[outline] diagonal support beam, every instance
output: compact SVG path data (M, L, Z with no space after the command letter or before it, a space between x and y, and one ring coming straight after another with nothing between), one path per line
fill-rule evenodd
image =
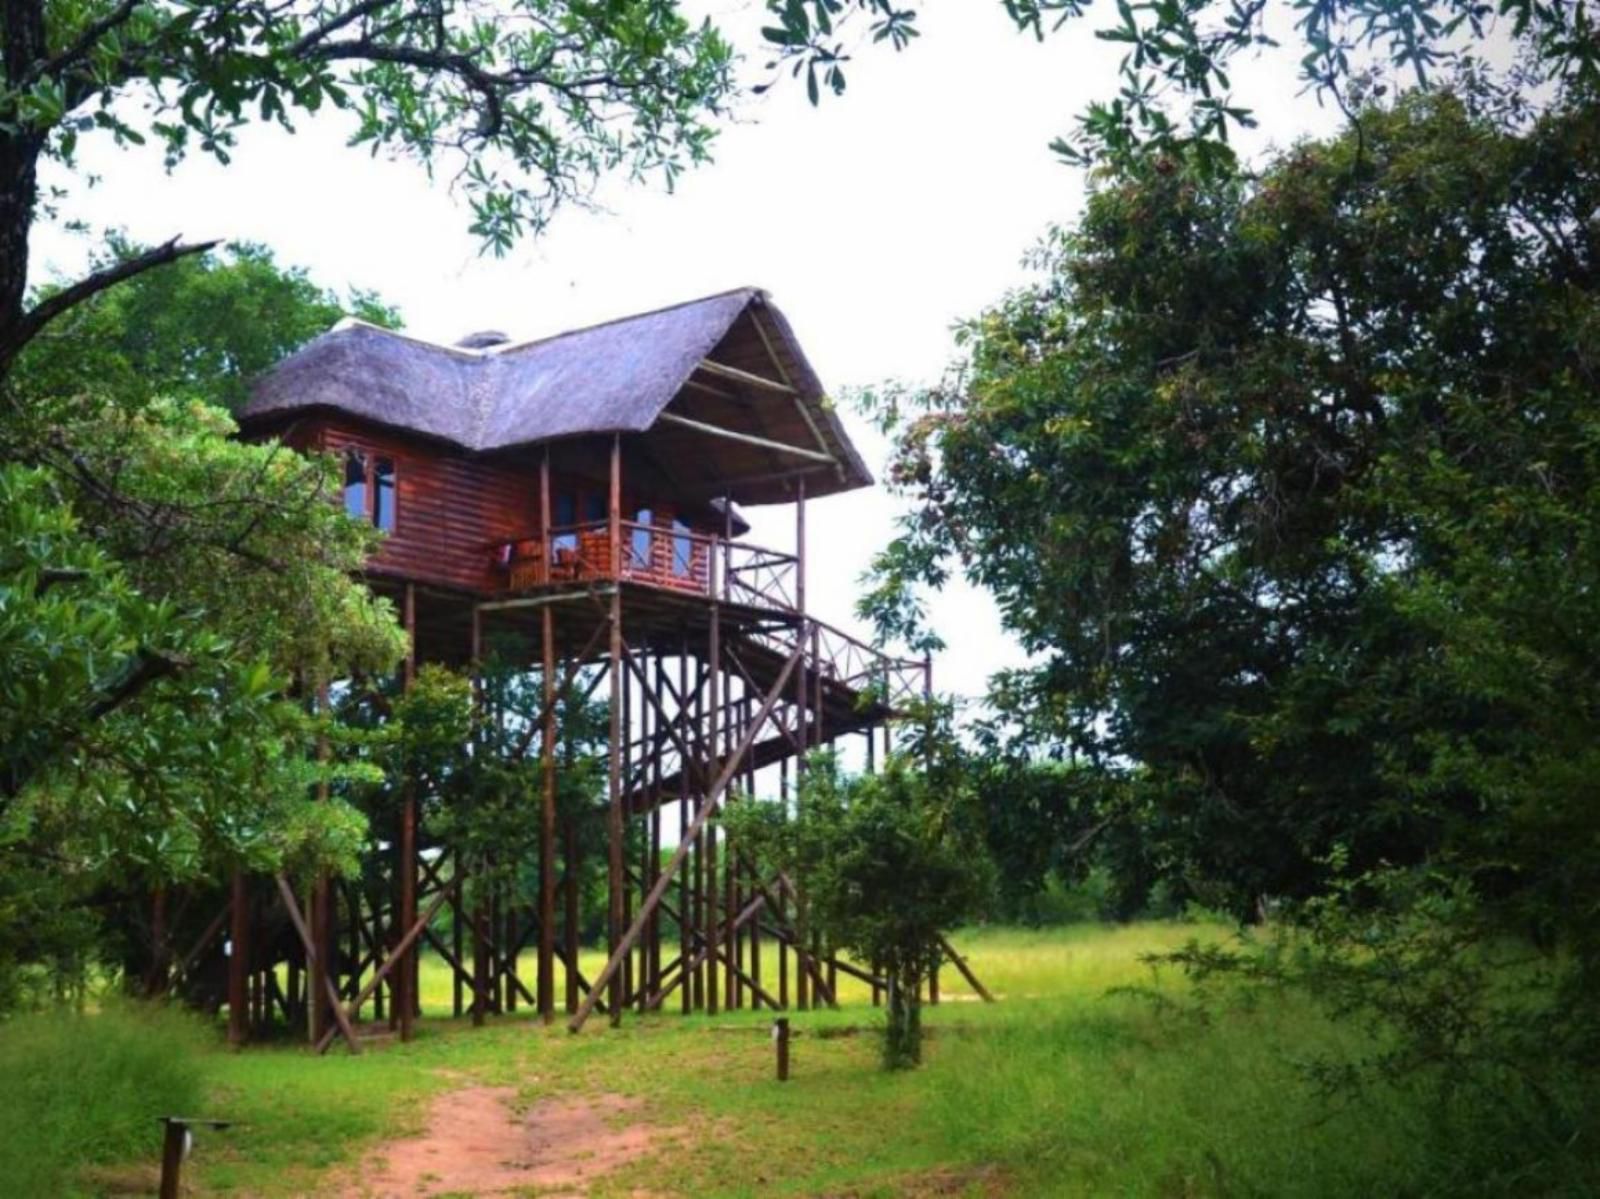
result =
M727 788L742 767L742 760L755 741L782 695L805 651L806 639L801 636L774 684L733 752L727 759L669 862L657 879L628 929L615 948L594 984L594 988L568 1022L569 1032L579 1032L592 1012L597 997L628 955L686 859L689 849L716 811Z
M827 465L836 465L836 460L831 454L764 437L728 429L665 410L657 418L658 423L667 424L705 435L797 457Z
M280 873L276 877L278 889L292 923L306 952L308 974L322 980L336 1023L336 1028L327 1030L317 1048L317 1053L323 1053L337 1031L343 1035L355 1055L361 1052L360 1044L343 1006L341 997L334 982L318 959L313 938L296 901L293 891L284 875ZM352 1010L358 1010L359 1005L353 1005Z
M349 1012L358 1012L394 968L400 963L407 951L428 926L451 893L451 888L440 889L425 911L399 941L383 963L349 1005ZM318 1054L324 1054L333 1041L334 1030L327 1030L315 1047ZM349 1019L344 1008L336 1002L334 1007L335 1017L341 1029L349 1027ZM288 889L286 881L280 875L279 888L286 893L286 901L292 903L292 893ZM353 1041L353 1031L346 1035ZM291 905L291 916L295 912Z
M601 636L607 629L607 623L603 620L598 623L578 654L572 658L555 695L546 700L537 719L529 723L524 733L512 750L510 757L514 760L521 760L530 748L535 737L543 731L550 716L561 700L567 697L585 658L598 643ZM586 699L591 694L600 676L597 676L580 699Z
M996 1002L994 997L975 976L965 958L954 950L947 938L942 933L939 937L939 943L947 958L954 964L961 975L986 1004Z

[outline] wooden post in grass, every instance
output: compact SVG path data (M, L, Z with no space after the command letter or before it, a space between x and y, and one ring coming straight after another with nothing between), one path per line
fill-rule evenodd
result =
M777 1080L781 1082L789 1080L790 1066L790 1021L788 1017L778 1017L773 1023L773 1037L776 1049L776 1062Z
M180 1117L165 1116L157 1118L164 1128L161 1171L159 1187L159 1199L179 1199L181 1166L192 1144L189 1130L192 1125L202 1125L212 1129L224 1130L232 1126L230 1121L189 1119Z

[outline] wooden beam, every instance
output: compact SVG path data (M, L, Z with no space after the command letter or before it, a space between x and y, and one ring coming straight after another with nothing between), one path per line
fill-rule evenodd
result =
M763 376L708 359L702 359L696 369L728 380L785 394L795 394L795 389L786 383L770 379Z
M726 389L691 378L685 381L684 386L718 398L727 402L747 406L752 402L745 397Z
M674 877L681 868L691 845L717 809L722 795L738 770L744 754L748 752L788 684L797 664L803 656L805 646L802 638L797 644L733 754L729 757L683 836L672 858L650 891L626 934L615 948L594 984L594 989L568 1023L569 1032L579 1032L593 1010L596 997L620 966L620 961L633 947L650 915L657 908Z
M806 466L777 471L765 471L733 476L707 483L702 487L686 489L681 493L682 497L699 499L716 498L746 485L773 482L791 482L828 469L838 464L831 460Z
M544 607L551 604L588 599L611 594L615 589L613 585L556 595L524 597L500 601L487 601L475 605L478 611L483 612Z
M819 448L825 452L829 450L827 442L823 436L804 399L792 386L792 380L785 369L779 356L757 311L753 307L748 314L769 357L784 383L790 386L796 408L815 439ZM839 472L843 478L843 467L840 463Z
M426 911L404 935L383 963L349 1005L349 1011L356 1012L363 1006L431 922L452 891L452 887L446 887L437 892ZM283 877L279 876L279 887L290 907L291 918L296 921L297 931L301 927L293 903L293 895ZM328 1029L315 1047L317 1053L324 1053L333 1040L335 1029ZM344 1009L335 1003L335 1014L341 1028L349 1028ZM352 1048L359 1053L359 1046L352 1031L346 1034L352 1042Z
M324 1032L316 1050L320 1055L332 1041L336 1033L342 1033L354 1054L361 1053L361 1046L342 1005L342 1000L332 979L317 958L314 940L299 909L293 891L284 875L280 873L276 878L277 886L292 924L304 947L307 957L308 1008L317 1002L310 993L317 977L322 980L333 1014L335 1025ZM351 1011L358 1011L364 998L351 1005Z
M812 450L767 438L726 429L664 410L657 418L658 424L663 422L704 434L778 452L786 453L829 465L836 465L837 461L832 455L821 451Z
M945 954L977 994L987 1003L995 1003L994 997L975 976L965 958L956 951L945 936L941 934L938 939L939 943Z

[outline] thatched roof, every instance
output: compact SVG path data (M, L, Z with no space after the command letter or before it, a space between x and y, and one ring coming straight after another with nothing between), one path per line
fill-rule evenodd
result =
M750 504L790 499L796 474L804 471L808 492L816 496L871 484L871 475L843 429L784 317L758 289L745 288L521 344L439 345L356 321L345 321L289 357L258 381L240 418L248 429L314 410L329 410L448 442L472 453L497 454L549 441L599 434L652 432L653 453L686 464L697 489ZM670 404L676 415L831 456L834 463L824 465L747 441L741 444L657 421ZM704 375L690 383L707 359L771 379L787 378L793 394Z

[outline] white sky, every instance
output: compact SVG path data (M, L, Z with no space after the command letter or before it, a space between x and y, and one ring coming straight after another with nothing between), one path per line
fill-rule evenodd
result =
M1069 221L1080 208L1085 180L1046 149L1087 101L1114 91L1118 49L1091 36L1103 13L1041 43L1013 31L998 3L927 1L923 36L904 55L871 48L849 68L850 90L813 110L793 81L748 104L717 143L715 164L687 175L676 193L618 183L603 188L604 212L567 211L541 239L498 261L479 256L465 206L410 163L375 160L342 144L350 125L339 114L304 123L296 137L271 129L250 130L228 168L197 158L167 176L156 153L86 146L83 167L104 177L98 188L75 193L64 212L97 228L122 227L137 239L226 237L267 243L284 263L307 266L322 285L371 287L400 308L412 333L447 341L478 328L501 328L519 340L745 284L765 287L788 316L822 380L834 391L891 377L932 381L954 351L950 328L1025 278L1018 260L1050 223ZM858 576L891 533L896 504L879 489L815 502L809 511L812 609L825 619L851 629ZM934 665L938 689L978 695L990 671L1022 660L986 596L953 584L935 599L935 621L950 647ZM1332 116L1298 93L1291 63L1281 59L1235 73L1264 122L1254 146L1332 127ZM759 68L759 4L707 6ZM36 241L36 274L81 269L83 242L47 230ZM791 509L755 509L751 541L783 547L793 542ZM848 411L846 421L875 472L883 461L883 444Z

